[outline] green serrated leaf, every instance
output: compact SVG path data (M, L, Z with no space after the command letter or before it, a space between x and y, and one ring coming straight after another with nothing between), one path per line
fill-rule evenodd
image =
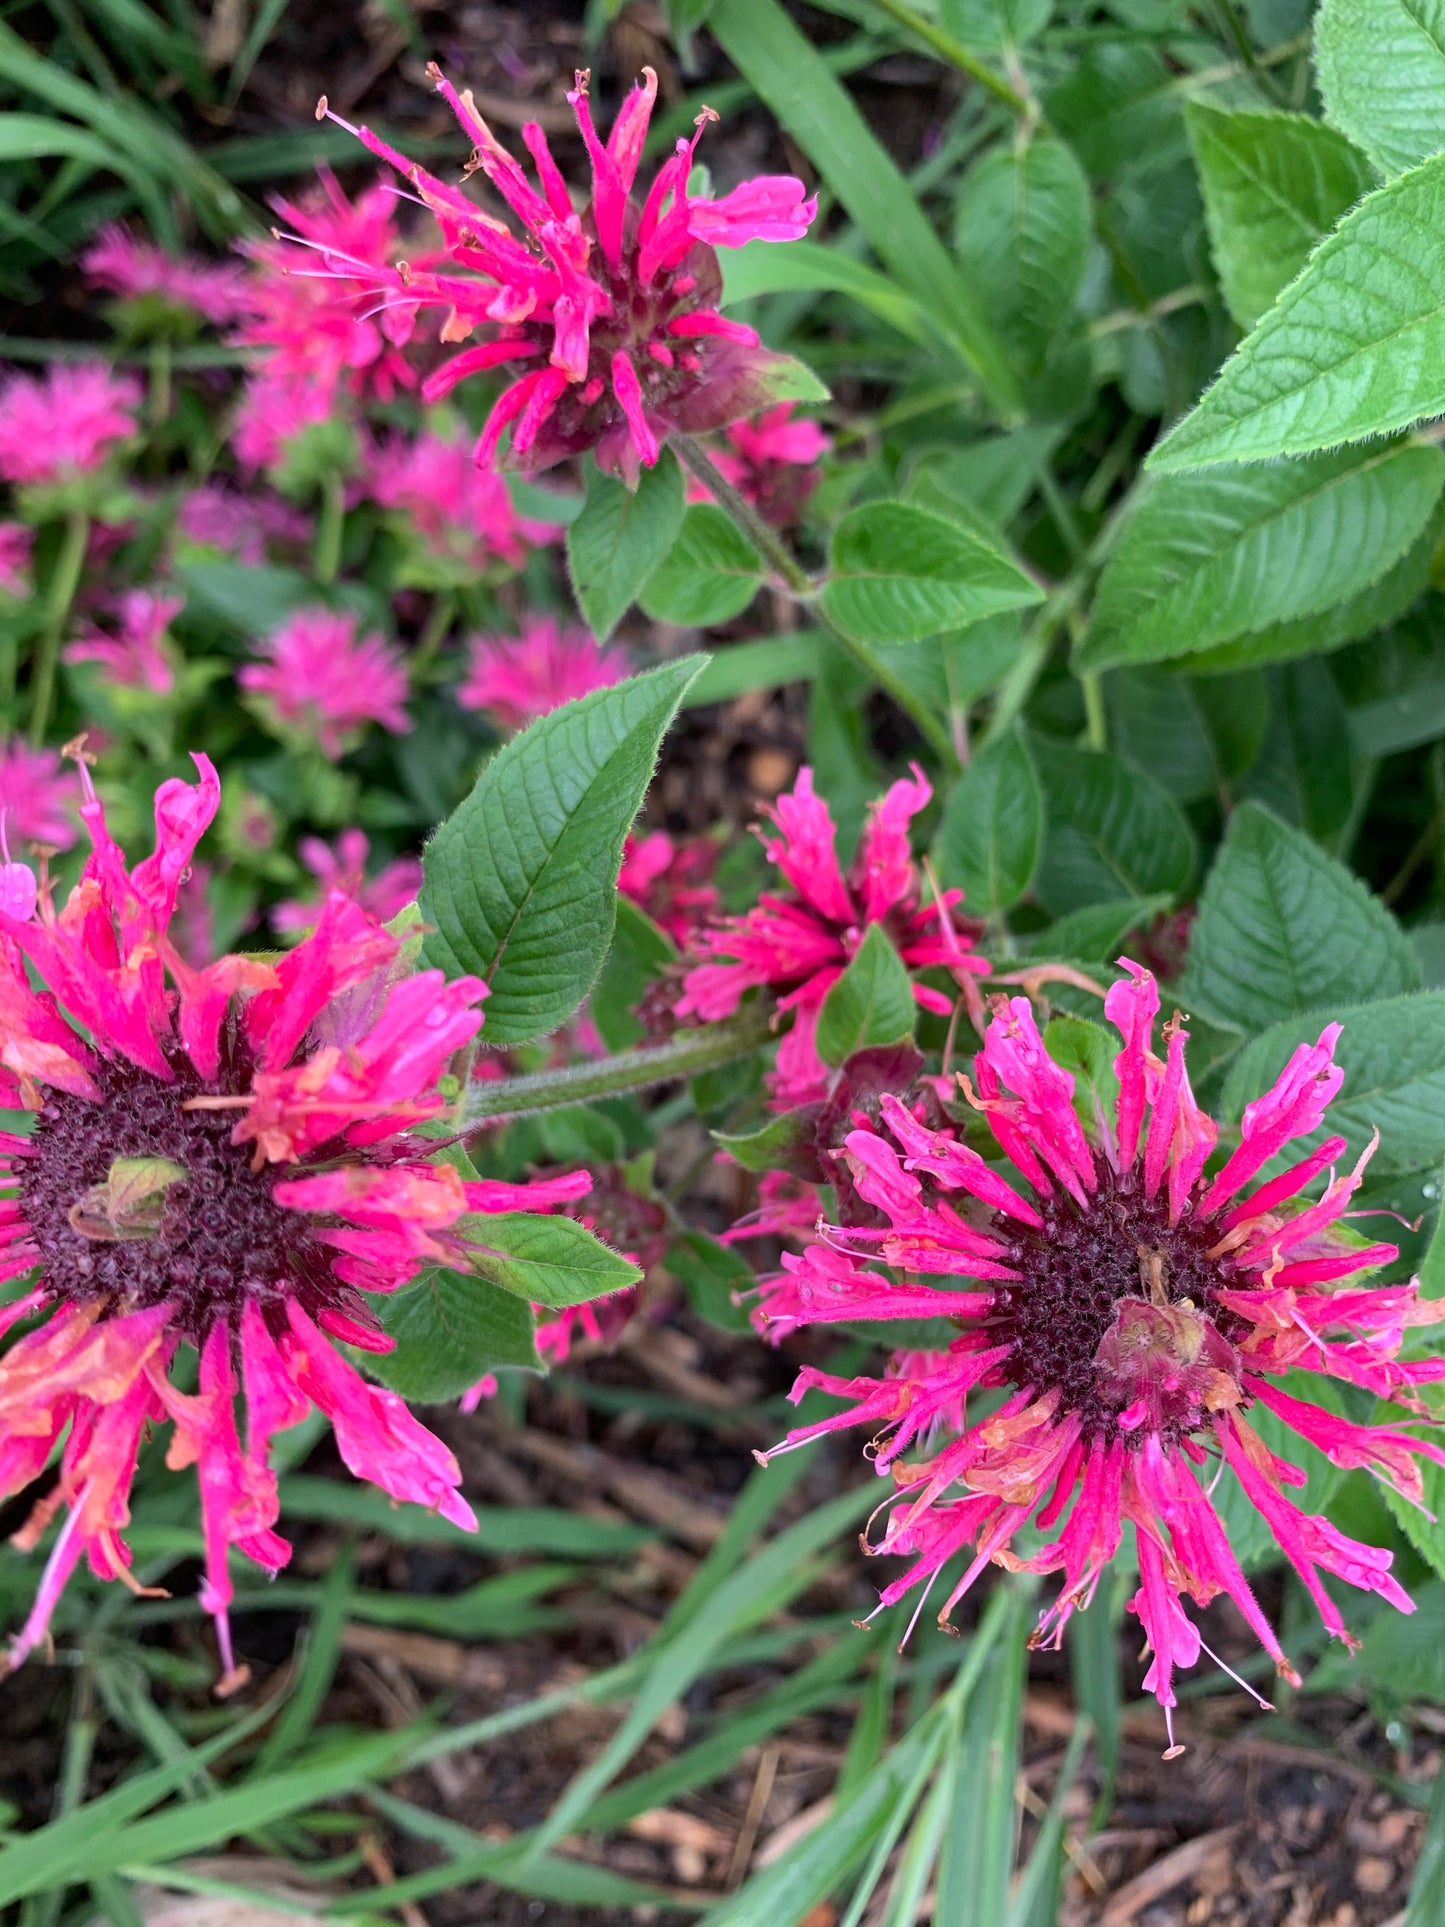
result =
M1372 1175L1419 1171L1445 1160L1445 992L1426 992L1349 1005L1332 1005L1283 1021L1246 1045L1233 1064L1222 1097L1223 1115L1237 1122L1249 1102L1270 1087L1299 1043L1314 1043L1327 1020L1343 1025L1333 1056L1345 1074L1342 1089L1330 1106L1327 1122L1309 1139L1291 1145L1291 1156L1337 1132L1348 1139L1350 1160L1360 1155L1377 1129L1382 1137L1371 1166Z
M1243 634L1322 612L1362 592L1407 552L1429 522L1445 480L1445 455L1435 448L1400 444L1338 450L1301 460L1160 478L1131 520L1103 573L1090 625L1076 655L1081 671L1161 661L1232 641Z
M1044 1044L1050 1058L1075 1078L1073 1104L1082 1124L1091 1132L1098 1132L1101 1120L1113 1118L1117 1109L1118 1081L1112 1064L1119 1047L1116 1037L1096 1022L1076 1016L1061 1015L1051 1018L1044 1031Z
M1440 0L1324 0L1315 21L1315 60L1319 83L1329 117L1388 174L1397 174L1445 147L1445 9Z
M871 1047L912 1042L917 1013L908 972L883 925L870 925L854 957L825 999L818 1018L819 1051L826 1063L839 1067L856 1053Z
M418 901L429 930L423 946L425 961L452 976L472 972L489 982L484 1033L489 1044L521 1043L553 1029L575 1010L598 974L612 937L616 912L616 882L624 838L646 791L664 731L704 659L693 655L551 711L502 748L485 767L470 796L436 833L423 854L424 882Z
M823 598L828 615L844 632L866 643L913 642L940 631L963 628L985 617L1042 600L1038 586L999 549L968 528L910 504L884 501L865 504L846 514L833 534L830 577Z
M715 1142L744 1169L759 1174L779 1169L790 1169L801 1146L811 1148L815 1137L819 1110L818 1105L808 1105L780 1114L756 1131L740 1136L717 1131L711 1132Z
M971 914L999 915L1025 895L1037 867L1045 828L1043 795L1027 744L1016 729L991 742L973 758L948 795L933 852L941 881L948 888L960 887Z
M636 1265L602 1243L590 1229L570 1217L517 1212L468 1215L461 1220L459 1228L475 1250L470 1263L478 1275L530 1304L560 1310L606 1296L641 1281L642 1273Z
M396 1345L391 1353L367 1357L367 1369L386 1386L410 1401L448 1402L459 1397L492 1370L502 1367L543 1370L533 1337L533 1317L530 1306L486 1279L441 1267L426 1269L413 1285L376 1303L379 1320Z
M734 1302L735 1296L751 1291L758 1283L750 1267L734 1250L702 1232L688 1229L675 1238L667 1250L666 1267L680 1280L690 1309L710 1324L726 1331L744 1333L752 1331L747 1309Z
M1045 850L1033 884L1036 897L1052 915L1061 916L1091 904L1162 894L1177 898L1187 887L1195 865L1194 837L1178 805L1154 779L1123 757L1079 748L1034 735L1031 746L1046 800Z
M1349 599L1321 613L1270 626L1192 655L1187 668L1191 676L1215 675L1289 660L1306 655L1327 653L1369 636L1404 615L1429 586L1434 555L1445 525L1445 503L1437 502L1412 545L1381 579Z
M825 997L818 1018L815 1041L819 1055L827 1065L839 1066L856 1051L869 1046L893 1043L913 1035L917 1009L908 972L881 924L871 924L852 960Z
M1113 961L1126 934L1147 925L1158 912L1169 907L1173 899L1164 893L1147 897L1126 899L1089 905L1066 914L1032 940L1029 955L1036 958L1098 962Z
M1203 192L1212 253L1227 304L1241 328L1251 328L1302 266L1315 245L1379 178L1363 154L1337 131L1304 114L1230 111L1200 98L1186 102L1185 117Z
M1345 866L1257 804L1247 803L1236 810L1202 893L1180 1000L1216 1022L1253 1034L1294 1015L1357 1002L1362 987L1386 998L1418 987L1419 964L1396 920Z
M1160 472L1301 454L1389 433L1445 411L1445 156L1439 156L1369 194L1314 251L1306 265L1228 362L1198 405L1158 445L1145 465Z
M1021 148L1006 144L993 147L971 167L961 186L956 217L956 245L961 266L1025 375L1038 373L1071 312L1083 279L1092 232L1093 202L1087 178L1068 146L1054 136L1038 135Z
M709 502L688 507L676 542L652 575L640 599L644 613L653 619L690 627L706 627L731 620L751 603L763 577L763 563L756 550L723 511Z
M682 525L685 505L684 483L679 465L669 449L664 449L656 466L642 469L635 492L588 463L586 500L581 512L568 528L566 541L569 572L578 606L596 637L604 641L672 548Z

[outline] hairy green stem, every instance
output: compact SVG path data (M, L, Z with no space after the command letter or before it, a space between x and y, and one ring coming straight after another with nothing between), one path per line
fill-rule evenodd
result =
M879 10L926 44L943 60L972 78L1017 116L1030 121L1038 119L1037 104L1011 85L949 33L917 12L903 0L872 0Z
M693 1076L744 1056L767 1041L771 1028L772 1008L762 1007L735 1019L677 1033L666 1043L568 1066L474 1085L465 1096L460 1122L462 1130L482 1123L567 1106Z
M32 675L29 738L34 746L43 743L52 708L57 660L63 631L81 578L90 530L89 516L77 509L68 515L50 583L46 622L40 638Z
M162 337L155 341L150 349L149 371L148 415L152 426L159 428L165 424L171 414L173 395L173 353L170 341Z
M416 645L410 657L409 667L413 679L420 680L430 668L432 663L451 628L457 612L457 596L453 590L442 590L435 595Z
M816 595L818 587L793 555L779 534L723 475L699 440L690 434L673 436L673 445L682 463L710 493L714 500L765 559L774 574L799 599L810 599Z

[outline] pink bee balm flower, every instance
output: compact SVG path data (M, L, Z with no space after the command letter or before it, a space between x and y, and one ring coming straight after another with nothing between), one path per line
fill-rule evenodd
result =
M882 922L909 968L947 967L961 985L988 972L988 963L972 952L972 936L954 912L962 892L948 891L924 908L909 843L909 822L931 800L931 787L915 764L912 780L902 779L872 805L852 870L846 880L837 861L834 826L826 803L813 790L811 768L802 767L794 790L763 811L781 833L775 840L762 839L765 851L791 887L787 895L766 894L746 916L727 918L698 939L695 949L705 960L688 971L675 1014L713 1021L732 1015L747 989L765 986L779 993L778 1010L795 1012L793 1027L782 1042L772 1079L776 1104L786 1107L810 1102L825 1095L828 1074L813 1045L817 1016L827 993L858 949L869 925ZM949 1014L954 1003L940 991L915 983L914 996L924 1008Z
M414 386L415 376L399 350L411 333L412 319L403 309L387 313L379 325L370 314L357 314L335 304L326 286L303 267L292 246L276 238L246 242L243 250L254 265L247 287L249 316L235 336L237 344L265 349L264 376L270 382L325 395L328 407L340 386L387 401L400 389ZM322 167L318 187L299 203L276 197L271 204L300 241L327 256L334 251L380 275L388 274L401 246L395 219L397 196L378 184L351 202L329 169Z
M149 241L138 239L120 224L104 225L80 262L90 283L130 301L155 296L175 307L192 311L214 325L225 325L236 319L246 308L244 272L235 264L213 264L190 258L175 259Z
M122 441L135 434L142 389L132 377L115 375L100 362L75 364L53 363L41 378L12 373L0 388L0 478L17 485L55 485L101 468Z
M623 680L632 672L624 651L599 645L588 631L560 624L550 616L525 617L521 637L478 636L470 642L468 674L454 692L461 706L483 712L499 730L512 732L565 703Z
M732 423L724 432L723 445L710 451L717 470L769 521L782 528L793 524L818 483L817 462L832 448L832 440L813 419L793 416L793 403L784 402L755 417ZM689 477L688 498L696 502L712 499L705 485Z
M216 1623L225 1692L243 1681L228 1627L232 1546L273 1574L288 1560L269 1445L315 1406L331 1420L341 1457L356 1476L470 1529L455 1457L393 1394L363 1379L337 1345L389 1351L366 1296L402 1289L426 1263L466 1264L468 1215L527 1207L528 1186L464 1181L413 1128L443 1110L438 1082L449 1060L479 1029L484 985L431 972L396 977L400 944L340 892L329 896L314 932L279 962L227 955L200 965L181 956L170 935L180 888L220 799L211 763L197 755L198 786L171 779L157 791L155 854L129 868L85 776L82 812L94 846L68 903L57 911L20 864L0 875L0 1102L34 1112L32 1132L3 1138L8 1186L0 1274L25 1281L0 1322L33 1321L0 1361L0 1493L10 1496L41 1475L58 1449L58 1480L20 1536L31 1545L60 1516L33 1610L10 1648L13 1668L44 1639L57 1599L83 1553L98 1576L128 1578L128 1494L147 1429L171 1422L170 1467L197 1467L205 1549L201 1601ZM547 1200L586 1189L584 1172L550 1182ZM184 1390L183 1346L199 1353L199 1386Z
M184 607L184 598L131 589L119 599L119 635L111 636L93 630L67 645L64 653L69 662L92 662L98 665L106 682L164 696L175 688L176 665L173 653L167 646L166 633L170 624Z
M1117 1099L1085 1128L1074 1106L1075 1077L1049 1058L1027 999L998 1000L967 1096L984 1115L1012 1173L921 1121L891 1094L881 1098L882 1129L851 1132L843 1156L878 1227L836 1227L763 1290L759 1318L775 1333L840 1318L945 1317L959 1332L941 1358L899 1358L886 1378L841 1381L807 1369L799 1380L847 1398L851 1409L790 1435L790 1443L854 1422L882 1428L875 1461L898 1490L878 1551L905 1555L909 1567L881 1595L890 1606L967 1548L967 1566L943 1603L941 1621L990 1561L1064 1576L1035 1638L1056 1643L1072 1610L1088 1603L1129 1522L1136 1528L1141 1584L1131 1603L1153 1656L1145 1682L1164 1708L1173 1756L1174 1671L1206 1650L1182 1603L1229 1595L1284 1677L1299 1682L1239 1565L1212 1500L1213 1480L1228 1467L1306 1585L1330 1634L1353 1643L1321 1576L1328 1574L1412 1610L1390 1570L1391 1554L1360 1544L1285 1496L1306 1474L1267 1445L1247 1414L1266 1411L1340 1467L1368 1469L1418 1505L1421 1457L1445 1465L1445 1451L1395 1424L1355 1424L1285 1386L1299 1369L1421 1409L1412 1388L1445 1377L1445 1361L1401 1359L1404 1333L1440 1317L1411 1284L1381 1284L1369 1276L1397 1255L1392 1244L1361 1244L1341 1224L1373 1145L1349 1171L1335 1171L1347 1140L1329 1135L1273 1177L1259 1178L1292 1141L1318 1133L1343 1075L1332 1059L1339 1025L1298 1047L1274 1085L1244 1110L1238 1145L1210 1169L1219 1129L1192 1097L1178 1015L1166 1026L1163 1058L1153 1048L1159 996L1152 974L1121 958L1130 975L1107 995L1105 1012L1121 1034ZM1010 1552L1010 1541L1031 1517L1049 1541L1027 1558ZM970 1427L959 1421L960 1401L979 1388L998 1393ZM901 1455L940 1423L951 1436L914 1462Z
M418 858L398 858L369 878L365 868L370 852L369 840L359 828L344 829L334 848L317 837L303 837L297 845L299 856L321 885L320 896L308 901L288 900L277 904L271 913L271 923L280 932L304 931L315 925L327 899L335 892L341 892L378 921L385 924L418 895L422 880L422 866Z
M425 398L436 399L471 374L519 363L522 368L494 405L476 449L481 465L493 463L504 429L511 428L510 461L532 472L592 448L601 466L635 480L640 465L654 465L669 434L710 431L757 409L768 399L769 357L753 330L723 317L717 247L801 237L816 214L816 201L790 176L759 177L719 200L689 197L687 185L697 139L679 141L640 204L632 195L658 84L650 68L620 107L605 147L594 128L584 72L569 96L592 167L592 200L579 214L538 125L522 128L541 192L482 119L468 90L460 94L434 67L430 74L474 147L469 171L480 169L521 225L522 239L461 192L404 158L365 127L349 129L377 156L395 168L438 221L452 269L410 262L382 268L357 250L323 246L324 269L347 287L345 311L378 307L409 318L427 306L443 310L442 340L459 344L480 328L485 338L463 349L423 384Z
M80 788L75 777L62 767L60 753L50 748L32 748L16 737L0 747L0 832L10 848L37 847L62 852L72 847L77 839L76 815ZM0 868L0 888L3 884L4 871Z
M25 599L32 591L30 567L35 532L27 525L11 521L0 521L0 594L18 599Z
M399 655L378 634L358 637L356 616L318 608L300 610L259 646L270 660L241 668L237 675L241 687L267 698L281 722L312 736L327 756L340 756L346 743L366 722L375 722L393 734L406 733L412 725L404 706L407 690L406 671Z
M720 907L720 894L712 879L717 864L718 847L708 836L678 840L661 830L639 835L630 832L626 840L617 889L651 917L679 948L687 948Z
M409 442L394 441L376 450L369 463L368 488L378 505L400 512L431 553L458 561L478 573L495 559L517 569L525 558L528 545L550 541L559 533L555 526L523 519L516 512L503 477L477 467L463 442L425 431Z

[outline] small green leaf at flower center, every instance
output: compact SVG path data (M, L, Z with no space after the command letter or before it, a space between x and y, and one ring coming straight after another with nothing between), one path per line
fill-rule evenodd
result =
M103 1181L88 1188L69 1209L69 1221L73 1229L93 1241L110 1242L143 1240L155 1237L161 1229L169 1188L191 1176L185 1166L167 1158L116 1158Z

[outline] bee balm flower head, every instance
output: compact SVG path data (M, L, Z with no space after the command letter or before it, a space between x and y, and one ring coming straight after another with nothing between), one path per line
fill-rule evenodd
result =
M83 771L83 815L94 846L68 902L57 910L22 864L0 869L0 1103L32 1112L32 1131L0 1138L8 1200L0 1217L0 1277L22 1282L0 1314L0 1331L26 1327L0 1361L0 1497L38 1479L59 1449L57 1481L19 1537L32 1544L60 1517L32 1612L10 1649L13 1667L43 1639L62 1589L83 1554L98 1577L128 1579L128 1495L146 1430L170 1421L169 1466L197 1468L206 1552L201 1601L216 1623L226 1689L244 1678L230 1646L228 1553L233 1546L271 1573L286 1563L270 1440L316 1407L330 1418L342 1458L355 1475L470 1528L456 1460L395 1395L363 1379L335 1342L379 1354L392 1348L367 1299L405 1287L425 1263L466 1264L468 1214L522 1208L539 1201L527 1186L464 1181L414 1128L443 1109L439 1080L451 1056L477 1033L485 987L476 979L397 975L400 944L341 891L329 894L312 933L279 962L230 955L195 963L174 942L178 892L220 797L211 763L197 755L198 786L171 779L157 791L155 853L130 868ZM549 1180L541 1203L579 1195L586 1173ZM187 1345L199 1355L195 1391L178 1363Z
M1299 1574L1332 1635L1350 1637L1321 1576L1329 1574L1411 1611L1384 1552L1356 1542L1288 1498L1306 1474L1265 1442L1250 1413L1268 1413L1340 1467L1369 1469L1418 1504L1422 1455L1445 1465L1443 1450L1395 1424L1357 1424L1284 1387L1296 1368L1415 1407L1414 1386L1445 1377L1445 1361L1401 1359L1405 1331L1438 1318L1411 1284L1382 1284L1369 1276L1397 1255L1390 1244L1364 1244L1340 1223L1370 1153L1339 1172L1346 1139L1331 1135L1261 1183L1261 1175L1294 1139L1318 1133L1343 1076L1332 1060L1338 1025L1296 1050L1273 1086L1244 1110L1238 1145L1210 1172L1219 1128L1195 1104L1184 1063L1185 1032L1177 1017L1167 1026L1164 1057L1153 1049L1159 995L1151 973L1121 958L1131 977L1109 990L1105 1012L1121 1033L1115 1101L1081 1124L1073 1076L1049 1057L1026 999L998 1000L969 1092L1021 1183L948 1133L930 1130L891 1095L881 1098L883 1128L850 1133L844 1153L860 1197L880 1214L878 1228L835 1227L764 1290L760 1318L776 1334L832 1319L946 1317L959 1333L940 1357L899 1356L887 1377L841 1381L807 1370L801 1379L846 1397L852 1409L789 1436L791 1442L862 1420L882 1428L875 1462L898 1490L878 1551L905 1555L909 1566L881 1595L891 1605L963 1552L964 1570L943 1601L941 1620L990 1561L1064 1577L1035 1639L1056 1638L1073 1610L1088 1603L1129 1522L1136 1528L1141 1583L1131 1603L1153 1655L1145 1683L1165 1708L1172 1742L1173 1674L1204 1650L1183 1603L1228 1595L1286 1678L1296 1677L1236 1558L1210 1494L1218 1471L1229 1468ZM1030 1518L1048 1537L1041 1550L1021 1558L1009 1543ZM957 1423L960 1401L995 1394L970 1426Z
M696 138L680 141L641 198L633 192L658 84L650 68L620 107L605 145L594 127L585 72L569 96L591 164L592 194L579 212L536 123L522 128L538 185L494 136L472 101L433 68L432 76L474 147L468 171L482 173L522 228L522 235L361 127L350 130L406 179L440 225L450 265L397 263L389 268L334 247L321 250L325 271L351 290L342 300L353 308L414 315L427 306L443 310L442 340L466 346L423 385L430 400L484 369L505 368L514 373L492 410L476 449L479 463L490 466L509 427L511 462L531 472L590 449L603 467L635 481L640 465L653 465L668 435L716 429L768 404L771 358L753 330L723 317L717 247L803 236L817 210L793 176L756 177L719 199L688 194Z

